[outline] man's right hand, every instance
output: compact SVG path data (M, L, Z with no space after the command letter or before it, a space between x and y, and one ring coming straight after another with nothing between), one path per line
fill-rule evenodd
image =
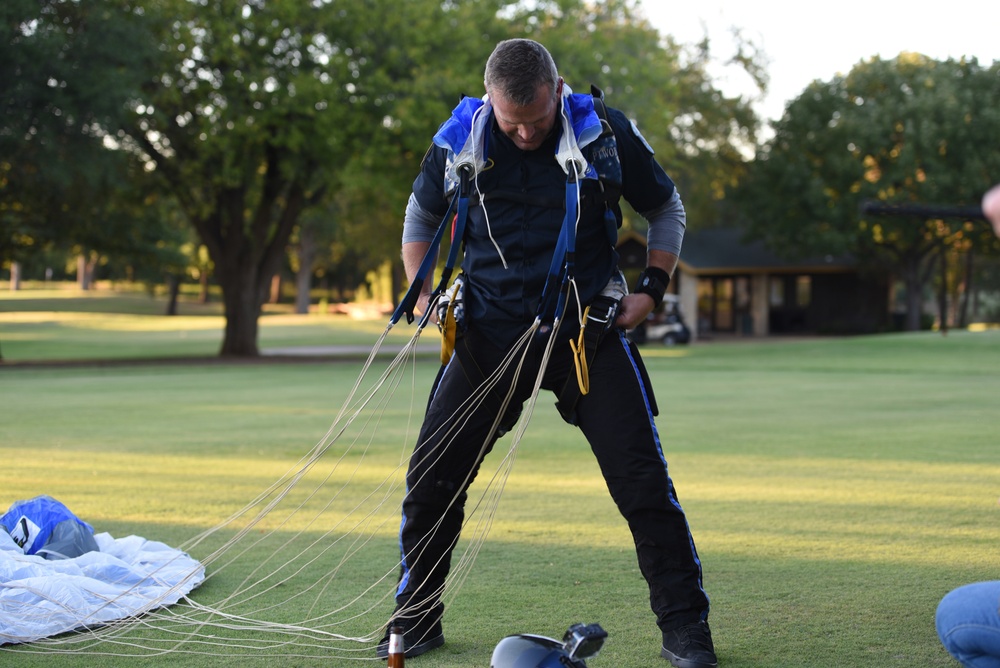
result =
M416 315L419 317L426 313L428 309L431 295L430 293L421 293L418 297L415 307ZM436 324L438 320L436 309L431 312L428 322Z

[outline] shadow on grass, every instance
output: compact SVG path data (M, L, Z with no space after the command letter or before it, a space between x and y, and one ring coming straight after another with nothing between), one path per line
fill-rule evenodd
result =
M750 559L730 553L711 551L704 555L707 587L713 602L712 623L721 665L731 668L886 666L899 667L951 665L933 630L933 614L939 598L953 586L954 573L939 567L875 563L846 559ZM503 636L525 632L559 637L571 623L598 622L610 633L603 652L588 665L624 668L658 665L659 635L648 607L646 590L629 544L602 548L489 540L445 616L446 646L414 664L448 668L485 667L494 646ZM361 558L352 558L338 568L343 551L315 542L302 560L288 561L319 536L314 533L298 537L279 531L270 541L227 556L209 567L210 579L191 594L194 601L258 619L323 628L350 635L372 632L391 611L391 600L376 601L375 612L350 620L349 608L325 620L322 615L349 603L354 595L393 569L397 554L393 537L374 537ZM0 663L32 667L45 665L132 666L140 652L129 645L173 648L173 653L144 658L141 665L231 666L244 665L320 666L355 665L345 655L371 659L371 645L318 640L303 647L302 638L236 628L172 626L165 620L149 626L136 625L116 639L119 644L80 645L81 656L64 656L48 652L40 645L0 650ZM282 576L258 581L258 566L283 565ZM208 634L209 646L183 642L183 631ZM163 537L180 537L194 529L180 525L161 528ZM262 641L276 645L271 651L246 651L240 647ZM257 597L226 598L247 586ZM110 523L109 531L127 533L134 527ZM378 586L391 593L395 580ZM193 557L210 547L206 544L193 550ZM174 613L186 612L188 606L174 606ZM133 656L102 656L106 652L128 654ZM323 586L332 571L337 577Z

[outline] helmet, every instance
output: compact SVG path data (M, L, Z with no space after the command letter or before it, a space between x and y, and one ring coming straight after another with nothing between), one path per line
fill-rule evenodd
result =
M527 634L521 634L506 637L500 641L494 650L491 659L490 668L565 668L569 666L576 668L587 668L583 660L572 660L559 642L551 638Z
M586 668L585 658L596 655L600 649L607 634L598 624L588 625L576 624L567 631L562 642L543 636L528 634L520 634L503 638L494 649L489 668Z

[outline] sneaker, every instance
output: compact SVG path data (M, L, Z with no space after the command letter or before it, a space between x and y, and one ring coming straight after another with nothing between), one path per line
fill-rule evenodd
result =
M706 621L700 621L667 631L662 632L663 643L660 656L670 661L671 665L677 668L717 668L717 662L710 630Z
M404 627L403 637L404 649L404 657L409 658L415 657L442 646L445 642L441 623L439 618L429 625L424 622L425 617L415 620L401 620L400 624ZM388 626L385 635L376 648L376 657L383 659L388 659L389 633ZM389 628L395 623L390 621Z

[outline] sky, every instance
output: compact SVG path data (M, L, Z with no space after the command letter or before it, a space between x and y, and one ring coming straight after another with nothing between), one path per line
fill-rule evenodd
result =
M1000 59L1000 0L958 1L941 3L889 0L841 0L821 3L787 0L642 0L642 10L659 32L672 35L679 43L697 43L708 33L711 53L721 61L735 53L731 29L735 27L762 49L768 59L769 89L767 96L754 106L765 119L774 120L781 117L785 104L795 98L814 80L825 81L850 71L855 64L875 56L890 60L903 51L917 52L938 60L974 56L986 67ZM753 94L750 78L719 66L710 70L719 88L727 94Z

